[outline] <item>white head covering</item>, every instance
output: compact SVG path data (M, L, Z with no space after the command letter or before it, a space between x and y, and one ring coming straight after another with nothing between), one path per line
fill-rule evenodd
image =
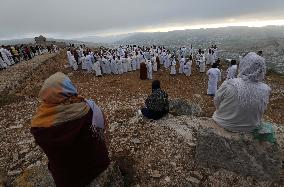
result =
M266 69L265 59L262 57L253 52L249 52L240 62L239 69L239 73L238 77L244 80L245 81L260 82L264 80Z
M263 113L266 108L269 100L270 91L271 91L269 86L261 82L264 80L266 69L265 59L253 52L249 52L241 61L239 67L239 71L238 78L228 80L228 83L236 87L238 93L238 97L240 104L243 108L247 108L247 107L252 105L259 106L259 108Z

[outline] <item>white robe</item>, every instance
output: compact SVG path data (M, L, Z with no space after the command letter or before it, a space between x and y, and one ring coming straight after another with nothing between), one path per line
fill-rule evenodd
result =
M7 68L7 64L3 61L1 57L0 58L0 67L1 69L6 68Z
M132 64L132 70L135 71L136 71L137 66L137 62L135 61L137 61L137 57L135 56L133 56L133 58L131 62Z
M170 71L171 69L170 74L171 75L176 75L176 62L174 58L171 64Z
M190 76L191 75L191 71L192 61L190 60L185 64L184 69L184 73L186 76Z
M126 63L127 61L127 64L128 72L132 71L131 60L131 58L127 58Z
M106 73L105 71L106 74L111 74L111 68L110 61L108 59L104 59L105 69Z
M102 76L101 67L100 66L100 62L98 61L94 63L93 65L93 69L95 72L97 77L98 76Z
M201 57L200 64L199 63L200 71L201 72L203 72L201 73L205 72L205 66L206 68L205 62L206 64L205 59L205 57L203 57L205 56Z
M87 69L87 62L86 57L82 56L84 57L80 57L80 60L82 65L82 69L85 70Z
M78 65L76 61L74 56L72 55L71 57L73 70L75 71L78 70Z
M140 70L140 66L141 60L141 58L142 60L141 55L138 55L136 59L136 67L137 65L136 69L139 70Z
M126 58L122 58L123 70L124 73L127 73L128 72L128 68L127 59Z
M72 55L70 51L67 51L67 57L69 65L69 67L73 67Z
M153 79L153 69L151 61L148 61L147 64L147 78L151 80Z
M0 48L0 50L3 60L8 66L12 65L12 64L9 59L8 54L6 49L2 48Z
M117 60L117 62L118 74L123 74L124 72L122 60L120 59L121 60Z
M118 73L118 68L117 63L115 59L112 59L111 62L111 71L112 73L117 75Z
M219 69L217 68L211 68L207 71L208 79L209 77L208 84L207 94L211 94L215 95L215 94L217 90L217 85L218 81L221 81L221 73Z
M179 70L179 74L183 74L184 70L185 59L183 58L181 58L180 63Z
M156 72L157 72L157 66L156 57L155 56L153 57L152 58L151 60L153 64L153 71Z
M238 69L237 65L232 65L232 66L228 68L227 73L227 79L232 79L237 78L237 67Z
M215 62L214 57L214 55L210 54L209 54L208 55L207 63L205 63L212 66Z
M91 55L87 55L86 58L86 70L89 72L93 71L92 70L92 65L93 67L92 60L92 56Z

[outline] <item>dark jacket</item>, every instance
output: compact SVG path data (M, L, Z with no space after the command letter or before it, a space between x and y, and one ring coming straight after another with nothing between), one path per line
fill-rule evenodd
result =
M34 136L37 144L41 147L47 156L49 161L48 167L51 172L57 187L82 187L87 185L96 177L107 168L110 162L106 145L96 137L90 127L92 120L92 109L84 117L71 121L70 121L60 125L47 128L41 128L35 127L31 128L31 132Z

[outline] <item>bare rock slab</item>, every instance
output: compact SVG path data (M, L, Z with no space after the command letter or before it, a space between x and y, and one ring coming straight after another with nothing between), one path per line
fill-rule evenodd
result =
M199 130L197 136L197 141L195 158L198 164L205 167L212 168L222 168L231 171L239 173L245 176L251 176L259 180L265 180L276 181L280 180L280 175L282 166L281 151L278 144L262 143L256 140L249 134L237 133L232 133L227 131L217 126L213 121L209 121L206 127Z

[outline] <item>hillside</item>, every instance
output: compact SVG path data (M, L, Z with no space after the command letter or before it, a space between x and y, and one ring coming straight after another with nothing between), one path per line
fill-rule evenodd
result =
M46 168L46 157L35 143L29 131L30 120L35 111L38 104L37 94L44 80L52 74L58 71L62 71L68 75L77 87L79 94L86 98L93 98L103 108L110 126L111 136L111 145L110 150L112 159L119 161L130 186L137 184L154 186L161 183L165 186L171 186L179 182L183 184L190 182L192 176L203 184L211 186L215 183L224 185L237 184L244 186L268 186L269 182L262 182L250 177L239 176L239 174L225 170L198 169L195 164L188 161L194 156L194 149L191 149L183 135L185 135L179 125L173 126L176 120L180 125L189 124L186 128L195 136L194 131L189 130L208 118L201 117L211 117L214 110L213 102L211 97L206 96L206 76L195 71L191 77L180 76L170 77L168 72L164 70L154 74L154 78L160 80L163 88L169 95L170 99L180 98L198 103L202 110L198 118L169 116L160 122L154 123L150 121L135 123L135 114L138 108L144 105L144 101L150 92L151 81L140 81L138 72L133 72L126 74L105 76L98 78L91 74L81 71L73 71L64 67L67 63L65 50L57 56L49 59L32 71L28 77L22 80L13 79L20 82L11 93L2 93L1 98L8 98L1 102L0 111L0 131L3 136L0 137L0 166L8 176L9 184L20 175L26 175L26 170L38 167ZM279 124L279 133L283 133L284 115L284 78L276 74L272 73L267 76L266 82L272 87L272 94L269 105L264 117L268 121ZM11 70L20 71L15 65ZM1 76L5 71L0 71Z

